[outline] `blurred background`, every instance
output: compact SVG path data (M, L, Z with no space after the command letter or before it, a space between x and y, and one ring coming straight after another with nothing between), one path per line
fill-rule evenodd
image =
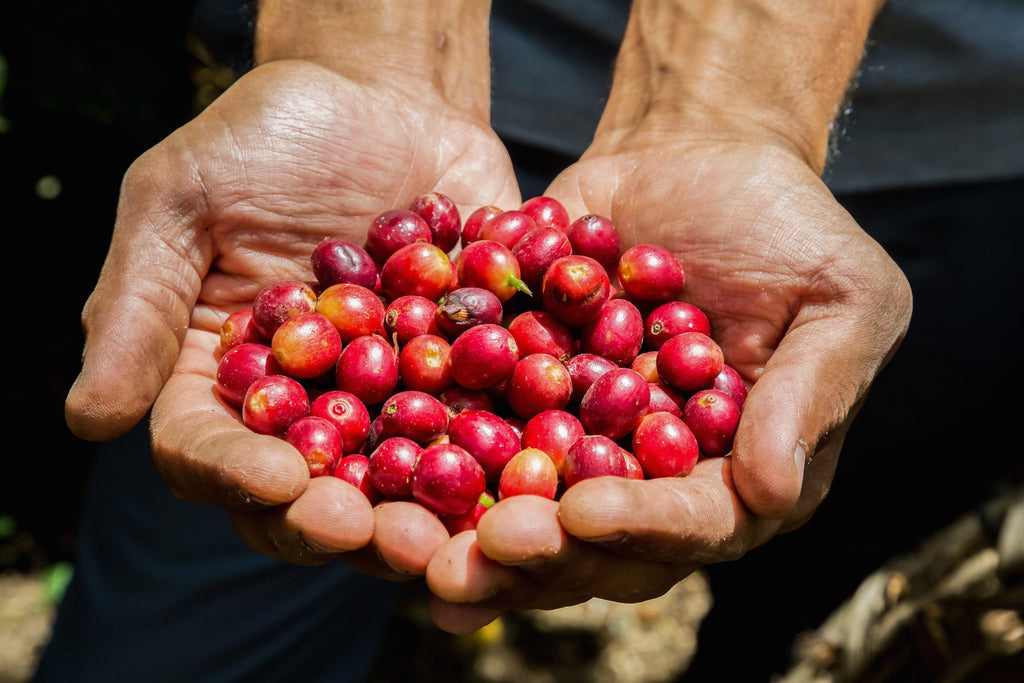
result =
M7 531L2 558L5 566L24 568L71 558L82 476L87 472L93 447L74 438L63 424L63 399L77 371L82 340L78 315L98 275L112 228L120 178L132 160L192 114L196 88L191 78L199 64L184 46L189 3L161 3L145 6L119 2L41 4L4 2L0 31L0 191L6 210L3 220L13 282L24 279L21 291L40 304L31 311L33 319L4 326L10 334L21 327L18 358L9 365L14 376L3 388L4 408L18 431L29 430L6 455L0 482L0 508Z
M20 321L10 320L4 327L18 350L3 388L3 409L14 431L0 471L0 573L8 590L0 593L0 668L0 680L12 680L24 667L24 647L44 635L50 608L58 598L73 563L78 512L94 446L75 439L63 422L63 399L77 372L82 343L79 314L102 265L112 227L120 178L133 159L191 116L199 105L205 56L193 54L186 40L193 3L62 2L50 3L4 2L0 11L0 196L6 209L0 221L7 243L9 281L35 304Z
M77 371L82 342L79 314L100 270L112 227L121 176L135 158L203 108L245 68L236 50L247 43L246 17L215 3L118 1L35 3L9 1L0 8L0 190L9 282L34 308L10 308L4 327L8 362L2 400L11 436L0 471L0 666L0 682L22 680L74 561L77 515L94 447L73 437L63 423L63 399ZM965 203L950 187L922 187L889 202L884 194L849 195L847 205L904 267L916 291L915 317L905 347L881 377L850 436L831 495L810 524L732 564L712 567L647 615L643 627L632 609L618 623L642 629L676 616L660 657L676 649L684 654L644 680L768 680L789 667L801 635L814 630L878 568L969 513L993 543L1006 516L974 514L978 507L1022 481L1014 427L1021 409L1021 279L1006 255L1020 253L1024 224L1019 207L1008 220L1005 210L1022 185L1013 178L988 185ZM469 641L432 633L417 610L422 595L411 589L408 611L395 617L394 635L419 644L416 652L453 680L500 680L472 669L475 658L489 641L533 652L559 641L566 669L541 658L536 680L587 680L585 662L596 658L604 643L619 642L604 624L601 638L574 620L576 637L551 638L553 626L514 617ZM421 680L412 656L399 676L382 665L381 680ZM884 226L902 222L916 225L916 240ZM940 680L916 668L913 674L875 680ZM925 215L908 207L922 204L933 208Z

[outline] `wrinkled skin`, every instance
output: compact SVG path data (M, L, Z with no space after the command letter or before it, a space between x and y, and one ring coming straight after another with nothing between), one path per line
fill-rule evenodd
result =
M560 198L574 217L589 211L610 217L623 233L623 248L642 242L664 244L681 259L687 275L685 298L706 311L729 362L752 384L731 457L701 460L688 477L642 481L608 478L583 481L566 492L559 503L528 497L502 500L484 516L477 531L463 534L441 549L427 568L435 623L452 632L470 632L512 607L554 608L596 597L629 602L657 597L702 565L736 559L775 535L801 526L824 499L833 476L842 442L871 382L898 346L908 326L911 309L910 287L899 268L836 202L803 157L773 142L672 140L642 127L625 135L599 135L583 158L556 178L546 194Z
M310 479L303 458L282 440L249 432L234 413L216 398L214 389L219 326L229 312L250 304L260 286L285 278L312 279L309 254L324 235L339 235L361 243L369 223L384 207L406 206L418 193L435 189L450 195L463 210L483 204L515 205L520 200L506 151L489 127L425 88L358 84L311 63L282 61L256 67L196 118L138 159L125 175L109 256L82 315L87 338L81 375L69 394L65 414L74 433L91 440L109 439L126 431L152 407L150 422L154 459L169 487L183 499L227 507L239 535L254 549L297 563L316 564L339 556L374 574L397 577L423 573L429 556L449 537L440 522L418 505L399 503L372 508L355 488L332 478Z

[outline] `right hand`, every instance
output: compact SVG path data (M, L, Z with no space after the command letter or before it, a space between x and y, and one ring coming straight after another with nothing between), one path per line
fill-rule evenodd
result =
M508 154L485 120L445 99L427 83L360 83L310 62L282 60L255 67L198 116L140 157L124 177L112 240L104 267L82 315L86 341L81 372L66 400L66 419L74 434L89 440L107 440L123 434L149 412L154 461L170 488L183 499L226 507L240 536L255 549L297 563L321 563L339 555L373 574L395 576L423 573L431 554L449 538L442 525L424 509L406 502L372 507L354 488L329 476L310 480L304 459L283 440L253 433L215 396L215 378L220 324L231 311L248 306L263 285L286 278L312 280L309 258L314 246L327 234L362 242L371 219L385 209L407 206L415 195L433 189L449 195L462 210L486 204L516 206L520 199Z
M441 549L428 568L427 580L438 599L431 603L437 625L456 634L475 630L508 609L561 607L595 597L632 603L657 597L694 571L706 565L735 560L776 536L806 524L829 490L845 436L876 377L898 347L908 327L912 306L910 286L895 262L851 219L804 160L770 141L695 142L655 127L643 127L629 135L599 135L582 159L559 175L546 193L560 199L573 217L593 213L610 217L620 231L624 248L642 243L663 245L679 257L686 271L685 299L705 310L726 357L752 386L728 457L703 457L688 475L640 480L604 476L576 483L555 503L537 496L518 496L498 502L481 520L475 535L463 534Z

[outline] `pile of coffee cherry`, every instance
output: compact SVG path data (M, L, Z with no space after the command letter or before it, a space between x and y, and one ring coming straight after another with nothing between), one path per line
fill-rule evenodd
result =
M464 218L448 195L426 191L404 209L387 209L370 223L364 243L326 236L311 253L312 280L284 280L262 287L249 308L233 312L223 323L216 381L218 393L250 430L286 440L306 459L311 477L334 476L359 488L371 502L413 499L437 515L453 533L472 527L495 501L514 495L538 495L553 499L582 479L599 476L648 478L686 476L701 457L718 457L730 452L748 387L712 337L708 315L684 299L685 273L677 257L661 245L641 244L622 250L616 226L606 217L589 213L572 221L563 204L551 197L537 195L513 210L483 205Z

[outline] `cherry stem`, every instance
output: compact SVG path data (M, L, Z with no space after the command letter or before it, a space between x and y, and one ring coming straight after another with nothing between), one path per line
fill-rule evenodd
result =
M519 291L532 297L533 295L531 290L525 282L519 278L510 275L507 279L507 283Z

